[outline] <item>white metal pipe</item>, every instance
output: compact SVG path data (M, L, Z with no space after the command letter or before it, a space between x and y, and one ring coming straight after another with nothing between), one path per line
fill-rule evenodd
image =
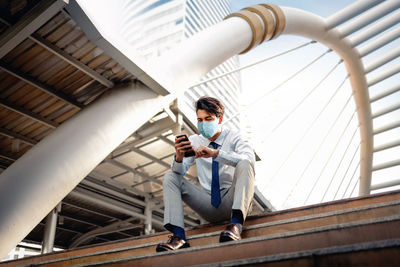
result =
M380 57L376 60L365 67L365 73L368 73L384 65L393 60L398 58L400 55L400 47L398 47Z
M375 76L375 77L368 79L368 87L370 87L396 74L400 72L400 63L399 65L389 68Z
M56 229L57 224L58 210L56 206L48 215L47 214L46 220L43 238L42 249L41 253L44 254L53 252Z
M396 110L400 109L400 103L398 103L388 106L381 110L374 113L373 112L372 118L374 119L381 116L385 115Z
M113 89L113 92L90 106L60 126L52 133L25 154L4 172L0 175L0 234L2 241L0 245L0 258L6 256L8 252L32 230L49 212L60 201L111 152L131 134L147 121L155 114L169 104L177 97L177 93L181 93L192 84L196 83L209 71L226 60L247 48L252 40L252 29L244 19L234 17L226 20L194 36L172 52L150 63L151 66L157 66L157 70L152 70L153 75L171 93L165 97L159 96L145 86L140 84L126 88ZM78 135L76 129L80 129Z
M353 37L350 37L350 40L354 47L378 35L382 32L388 29L396 24L400 22L400 11L398 11L388 17L383 19L375 24L362 31L362 32Z
M142 125L166 103L173 100L164 97L160 97L143 85L139 84L125 88L116 88L111 94L85 109L59 127L25 154L1 174L0 179L0 235L3 239L0 243L0 258L4 256L34 228L54 207L116 147L131 134Z
M330 29L335 27L347 21L348 20L353 18L367 10L379 4L385 0L360 0L356 2L337 12L326 19L327 29Z
M400 127L400 121L397 121L393 122L389 124L385 125L374 130L374 135L379 134L384 132L389 131L395 128Z
M395 180L387 182L374 185L371 186L371 190L376 190L384 188L386 188L394 186L400 185L400 179L396 179L398 180Z
M180 93L193 85L210 70L235 55L246 49L252 41L252 34L251 27L244 19L236 17L232 17L213 26L192 37L175 49L166 54L159 59L148 63L148 71L158 81L166 87L170 92L174 91Z
M395 93L399 91L400 91L400 83L399 83L397 84L396 84L390 88L384 91L373 96L371 96L371 100L370 101L371 103L381 99L385 97Z
M386 45L392 41L400 37L400 28L397 28L379 37L373 41L372 41L366 45L358 49L361 56L362 57L363 57L369 54Z
M400 7L400 1L396 0L387 0L380 5L363 14L359 17L340 28L341 33L342 32L343 36L347 36L362 28L371 23L377 20Z
M375 147L374 150L374 152L378 152L384 150L392 148L399 146L400 146L400 140L396 140L391 142Z
M282 34L294 34L303 36L319 42L330 48L338 54L343 60L348 73L351 85L354 92L354 98L357 108L358 119L360 126L361 147L360 150L360 182L359 195L365 195L370 193L373 147L373 131L371 115L371 110L367 84L364 72L364 67L357 49L353 48L351 43L348 38L343 38L339 30L333 29L326 31L327 25L324 19L311 13L291 8L282 7L286 18L286 26Z
M374 166L372 170L375 171L383 169L391 168L396 166L400 166L400 159L395 160L391 161L376 165L377 166Z

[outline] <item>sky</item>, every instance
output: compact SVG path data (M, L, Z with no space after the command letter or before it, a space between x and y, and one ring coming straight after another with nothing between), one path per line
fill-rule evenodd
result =
M357 195L359 190L357 185L360 137L357 128L358 122L348 80L339 88L347 73L338 56L332 52L322 55L328 50L324 45L310 44L284 55L241 71L242 95L240 100L243 106L242 121L250 130L252 143L262 160L256 166L257 177L256 182L257 186L267 199L278 209L293 207ZM118 17L123 0L108 1L104 0L78 0L83 8L95 14L92 18L101 26L102 34L112 39L118 35ZM260 45L246 54L239 56L241 67L310 42L307 38L283 35L278 38ZM326 18L354 2L353 0L304 0L300 1L286 0L270 0L268 3L302 9ZM400 46L400 41L396 40L363 59L366 65L390 51ZM373 184L398 178L400 168L375 172ZM374 165L400 156L400 149L398 147L387 151L374 154ZM398 75L369 89L372 96L400 81ZM400 135L400 130L396 130L376 136L374 141L378 145L393 140ZM395 94L371 105L373 112L399 100L400 94ZM262 2L258 0L232 0L232 12ZM400 117L400 111L374 120L374 126L378 127ZM313 60L321 56L316 62L289 81L279 86L284 81ZM119 46L123 52L129 55L130 49L126 43L120 42ZM112 9L116 19L103 20L106 16L110 17ZM400 60L396 59L386 66L398 64ZM332 100L326 105L331 96Z

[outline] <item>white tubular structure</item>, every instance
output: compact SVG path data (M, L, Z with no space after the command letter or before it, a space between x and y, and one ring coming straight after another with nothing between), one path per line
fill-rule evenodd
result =
M338 54L343 60L347 70L352 88L354 92L354 98L357 108L357 112L359 123L361 140L360 157L360 182L359 195L365 195L370 193L371 178L373 149L373 129L372 124L370 103L367 82L365 77L364 68L359 53L352 45L348 38L343 38L341 32L334 28L327 31L327 27L326 20L311 13L291 8L282 8L285 14L286 20L286 26L282 34L293 34L303 36L319 42L330 48Z
M342 38L339 32L334 29L327 31L327 25L325 20L311 13L291 8L280 8L276 6L263 4L241 12L200 33L184 43L172 53L163 57L152 64L158 67L157 80L171 94L161 97L141 84L125 88L114 89L111 93L82 111L59 127L51 134L35 146L0 175L0 258L4 257L20 241L87 175L110 153L122 142L155 114L174 99L176 95L198 81L212 69L234 55L248 50L262 42L283 34L293 34L303 36L321 42L339 54L344 61L349 74L357 107L362 142L361 147L360 195L368 194L371 176L372 150L373 150L371 116L367 86L359 55L346 38ZM339 18L334 24L339 23Z

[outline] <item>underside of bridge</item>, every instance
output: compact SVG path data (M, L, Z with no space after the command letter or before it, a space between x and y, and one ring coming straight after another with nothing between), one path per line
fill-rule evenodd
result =
M139 67L119 53L113 46L103 42L99 45L80 28L82 21L78 21L70 15L64 1L38 1L9 0L1 1L0 24L0 165L2 172L61 125L115 88L130 86L134 84L144 84L150 89L160 94L160 86L144 73ZM186 117L183 105L176 100L167 107L160 109L158 113L124 141L110 154L54 209L58 220L56 226L54 246L60 248L69 248L124 239L156 231L163 231L162 222L163 214L162 181L163 174L169 170L174 152L174 133L182 131L191 135L197 131L190 119ZM41 244L45 235L45 218L25 237L24 241ZM257 191L253 212L255 213L272 209L269 202ZM185 220L187 226L193 226L201 223L200 217L186 207ZM197 183L196 169L192 168L186 177ZM80 129L76 128L74 135L79 135ZM147 205L150 198L152 206Z

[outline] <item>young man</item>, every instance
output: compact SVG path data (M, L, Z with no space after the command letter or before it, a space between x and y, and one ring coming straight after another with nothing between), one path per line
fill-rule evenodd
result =
M189 141L183 141L184 137L174 139L176 152L171 171L164 176L163 187L165 209L164 218L165 228L174 234L169 239L166 243L158 244L156 251L176 250L190 246L186 239L184 225L183 201L207 221L216 222L230 219L230 223L220 235L220 242L235 240L240 240L242 227L254 194L254 170L255 156L253 150L248 143L238 132L221 127L225 108L219 100L211 97L202 97L195 103L199 131L202 135L194 135L189 137ZM184 176L189 168L195 161L199 180L201 188L186 180ZM185 151L194 150L196 157L184 157Z

